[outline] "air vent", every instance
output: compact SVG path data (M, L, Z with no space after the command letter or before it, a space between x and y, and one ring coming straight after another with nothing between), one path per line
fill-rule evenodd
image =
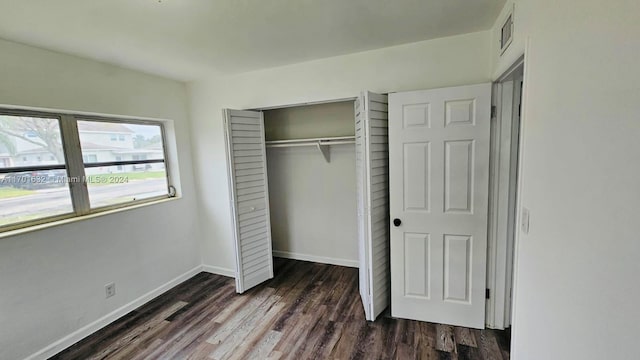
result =
M502 55L506 50L511 43L513 39L513 6L507 14L506 14L500 30L500 54Z

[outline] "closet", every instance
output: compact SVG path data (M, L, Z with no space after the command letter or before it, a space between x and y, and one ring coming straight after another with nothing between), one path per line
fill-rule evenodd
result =
M236 261L236 290L241 293L273 277L273 256L341 265L359 267L360 292L367 320L374 320L389 304L389 254L387 108L387 96L364 92L354 99L327 103L266 109L258 111L224 110L224 120L232 220Z
M391 304L391 316L482 329L487 323L485 308L489 305L489 326L498 327L508 325L510 275L509 246L504 237L515 225L515 144L509 122L501 124L492 113L492 84L486 84L392 93L387 96L366 92L349 101L257 111L225 110L225 119L237 269L237 291L242 292L273 277L273 256L358 267L360 293L366 318L372 321ZM498 138L499 123L507 139ZM516 114L514 107L500 112ZM508 91L510 82L501 86Z
M358 259L356 227L356 181L354 139L354 113L353 100L329 103L282 108L263 111L264 116L268 171L273 251L274 256L316 262L355 267Z

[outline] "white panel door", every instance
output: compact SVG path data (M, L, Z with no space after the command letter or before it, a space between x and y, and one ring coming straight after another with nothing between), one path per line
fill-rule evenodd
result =
M388 201L389 197L388 178L388 127L387 96L365 92L355 101L356 129L356 165L358 182L357 187L358 200L357 204L358 214L358 221L360 292L367 320L374 321L378 315L388 307L390 295L389 248L389 212Z
M232 224L236 257L236 292L241 293L273 277L273 264L269 206L263 114L260 112L232 110L225 109L224 113L228 171L230 175L229 184L231 199Z
M391 310L395 317L484 329L489 155L491 84L476 85L389 94L390 211L393 222L391 229L391 281L392 287Z

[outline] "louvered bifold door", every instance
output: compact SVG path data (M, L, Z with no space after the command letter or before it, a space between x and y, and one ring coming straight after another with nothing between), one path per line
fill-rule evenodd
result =
M367 92L364 94L365 104L365 131L367 182L367 221L369 240L368 250L370 269L371 313L373 320L390 305L390 278L389 257L390 253L389 232L390 223L389 216L389 163L388 140L388 114L387 95L383 95Z
M263 114L260 112L232 110L226 109L224 113L228 171L231 200L232 224L236 257L236 292L241 293L273 277L273 263L270 222L268 188Z
M365 312L366 319L372 321L389 306L390 292L389 248L389 203L388 180L388 134L387 96L365 92L356 101L355 111L356 117L356 150L358 226L360 281L360 291Z
M356 158L357 222L358 243L359 255L359 288L366 319L373 320L370 302L371 297L370 288L370 266L368 253L370 241L368 231L367 201L368 197L365 194L367 190L366 148L365 139L365 101L364 94L357 98L354 105L355 121L355 140Z

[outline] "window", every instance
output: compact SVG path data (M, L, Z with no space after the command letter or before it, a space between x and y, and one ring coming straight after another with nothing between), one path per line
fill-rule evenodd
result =
M93 155L95 154L91 155L84 155L82 156L83 160L84 163L95 162L97 162L97 155Z
M59 118L53 117L19 116L0 114L0 155L9 159L0 165L0 228L17 223L35 221L45 218L53 217L73 213L70 189L64 186L64 177L67 168L63 149ZM52 164L44 166L28 159L36 159L41 157L30 157L23 155L35 152L45 152L55 158ZM22 159L21 163L15 159ZM19 166L14 165L18 162Z
M92 208L107 206L166 195L168 191L167 175L165 167L164 148L161 124L144 124L120 122L79 120L78 125L80 141L83 155L94 149L96 139L93 132L86 132L82 129L90 129L105 132L127 132L136 140L125 147L112 148L102 151L102 156L105 160L97 161L88 155L84 162L85 173L87 177L87 184L89 200Z
M161 122L94 118L65 114L52 114L28 111L0 109L0 186L0 232L65 218L83 215L169 197L176 193L170 185L166 168L163 126ZM115 138L124 140L116 146L110 143Z
M125 136L123 135L119 135L118 138L119 141L125 141Z

